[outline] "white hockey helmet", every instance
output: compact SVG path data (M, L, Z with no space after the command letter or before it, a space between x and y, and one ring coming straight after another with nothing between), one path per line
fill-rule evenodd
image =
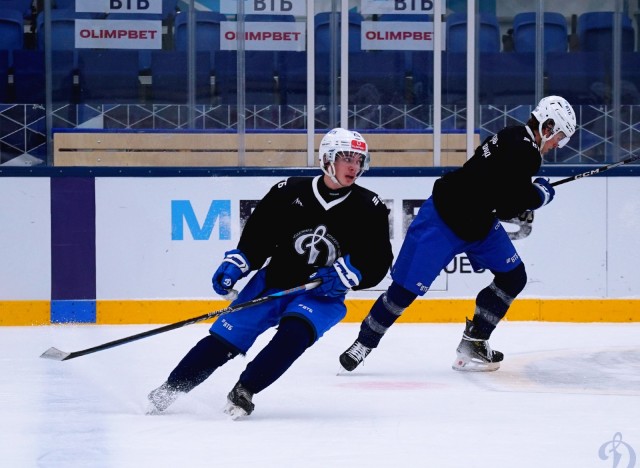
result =
M340 128L334 128L326 134L321 141L319 149L319 161L322 171L330 177L336 183L340 184L335 177L335 163L337 155L341 154L352 155L362 155L362 160L361 165L356 177L361 176L365 171L369 169L370 157L368 150L368 145L360 133Z
M568 101L561 97L553 95L542 98L536 108L532 111L532 115L536 118L539 123L539 133L542 139L540 146L541 150L545 143L559 132L563 132L565 136L558 144L561 149L569 140L576 130L576 118L575 113ZM552 133L546 138L543 133L543 126L550 118L552 121Z

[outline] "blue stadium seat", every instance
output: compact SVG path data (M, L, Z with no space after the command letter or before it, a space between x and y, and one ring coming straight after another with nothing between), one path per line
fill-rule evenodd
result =
M545 12L543 16L544 38L544 52L566 52L568 45L568 28L566 19L562 14L553 12ZM513 22L513 29L514 51L523 53L535 52L536 48L536 12L524 12L515 15Z
M162 16L164 20L173 19L179 12L178 0L162 0Z
M153 51L151 55L151 65L150 69L152 82L151 87L151 98L153 103L160 104L186 104L188 99L188 61L187 52L181 51ZM211 55L206 52L196 52L196 104L210 104L212 95L211 90Z
M268 105L277 104L278 98L275 77L276 53L272 51L245 51L245 102L247 106L258 105ZM219 51L214 53L215 95L221 104L235 105L237 101L237 51Z
M478 36L477 47L480 53L495 52L499 52L501 47L500 36L500 30L496 16L488 13L481 13L479 16L479 23L476 29ZM454 13L448 16L446 20L446 50L453 53L466 52L467 20L466 14Z
M603 52L610 53L613 49L613 44L614 12L588 12L581 14L578 18L577 30L580 46L580 50L586 52ZM634 49L634 32L631 20L627 15L623 14L621 18L622 35L621 42L623 52L632 52Z
M535 83L536 65L534 53L499 53L480 53L479 82L478 87L479 101L480 105L506 105L511 106L535 104Z
M57 50L73 50L75 47L75 19L91 19L97 16L92 13L77 13L72 10L51 10L51 29L52 49ZM44 11L37 15L36 22L37 48L43 50L45 42L44 19Z
M0 12L13 11L18 11L21 15L22 18L27 18L31 16L32 12L32 0L0 0Z
M79 69L80 99L81 103L98 104L115 104L138 103L140 99L139 66L138 50L107 49L103 50L94 50L80 49L79 54Z
M215 12L195 11L195 41L197 50L206 50L212 52L220 50L220 23L226 20L226 16L220 13ZM184 12L176 15L174 25L174 39L175 49L183 51L187 50L188 33L188 13Z
M9 54L7 50L0 50L0 103L8 103L8 83L9 61Z
M331 48L331 17L332 13L328 12L323 12L315 15L315 38L316 52L321 53L329 52ZM348 30L349 52L357 52L361 51L361 31L362 15L356 12L350 11L348 14L348 22L349 20ZM340 13L334 13L336 20L336 37L334 38L340 45Z
M14 52L14 80L15 102L22 103L36 103L45 104L45 58L43 50L26 49ZM52 55L52 98L55 103L75 103L74 82L74 76L75 72L73 51L53 50Z
M602 85L607 81L604 54L595 52L568 52L566 53L548 53L545 57L545 72L546 78L545 95L556 94L564 97L573 105L605 104L604 100L594 90L593 86Z
M17 10L0 10L0 50L13 50L22 49L24 46L24 20L22 14Z

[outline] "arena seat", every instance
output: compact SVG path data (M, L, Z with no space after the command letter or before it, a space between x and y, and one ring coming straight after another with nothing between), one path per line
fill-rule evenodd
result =
M8 9L9 10L0 10L0 50L6 50L8 51L20 49L24 48L24 22L23 17L20 11Z
M75 49L75 19L92 19L97 16L92 13L77 13L72 10L51 10L51 30L52 49L57 50L71 50ZM45 23L44 12L40 12L36 19L37 48L44 50L45 38L45 34L44 27Z
M544 12L543 18L544 44L544 52L566 52L568 47L568 27L566 18L561 13L549 12ZM515 52L524 53L536 52L536 39L537 29L535 12L523 12L515 15L513 22L513 32L514 48Z
M13 11L18 11L22 18L27 18L31 16L32 12L32 0L0 0L0 12Z
M478 36L477 49L481 52L499 52L501 47L500 36L500 30L496 16L488 13L480 13L478 19L478 25L476 29ZM467 20L466 14L458 13L453 13L448 16L446 20L446 50L453 53L466 52Z
M315 42L316 52L321 53L326 53L330 52L332 39L339 42L340 36L341 15L338 13L333 13L336 20L337 33L335 38L331 37L331 12L322 12L315 15ZM362 14L351 11L348 14L348 36L349 52L359 52L361 49L361 32Z
M203 11L195 11L195 41L197 50L206 50L211 52L220 50L220 23L226 20L226 16L220 13ZM176 50L187 51L188 33L188 12L183 12L175 15L174 26L174 42Z
M580 46L580 50L586 52L601 52L610 53L613 49L614 12L587 12L582 14L578 18L577 32ZM621 45L623 52L632 52L634 49L634 31L631 19L624 13L621 17L621 28L622 32Z

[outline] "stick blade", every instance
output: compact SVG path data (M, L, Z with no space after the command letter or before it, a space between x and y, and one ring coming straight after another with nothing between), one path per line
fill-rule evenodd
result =
M50 359L58 361L62 361L68 359L71 354L70 352L65 352L58 349L54 347L52 347L47 350L40 356L41 358Z

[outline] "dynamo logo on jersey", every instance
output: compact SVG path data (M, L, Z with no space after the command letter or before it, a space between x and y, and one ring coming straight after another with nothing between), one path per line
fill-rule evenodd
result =
M327 233L327 227L323 225L319 225L312 231L309 229L297 234L294 246L297 253L301 255L308 254L308 264L311 265L317 264L318 256L325 251L327 259L321 263L325 265L330 265L334 263L337 257L335 240L331 235Z

